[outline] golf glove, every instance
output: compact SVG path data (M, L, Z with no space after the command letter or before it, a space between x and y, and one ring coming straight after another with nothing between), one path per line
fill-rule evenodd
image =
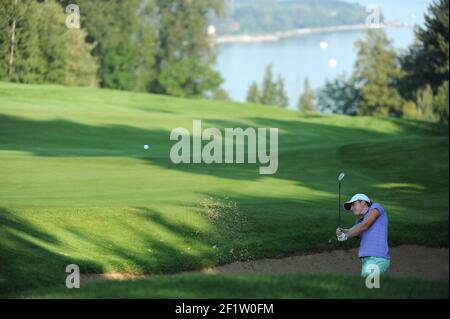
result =
M339 236L337 236L338 241L346 241L348 238L346 234L344 233L343 233Z

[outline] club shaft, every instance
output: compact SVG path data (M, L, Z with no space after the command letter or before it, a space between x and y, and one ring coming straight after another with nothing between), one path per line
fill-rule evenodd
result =
M338 209L339 215L338 215L339 217L338 226L341 227L341 182L339 182L339 192Z
M338 210L338 219L339 217L338 223L338 227L341 228L341 181L339 181L339 192L338 207L339 205ZM342 242L339 242L339 245L342 246Z

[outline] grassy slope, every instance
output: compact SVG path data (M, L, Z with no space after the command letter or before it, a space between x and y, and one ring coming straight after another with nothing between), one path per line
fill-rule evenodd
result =
M183 99L116 91L0 83L0 253L0 294L61 284L65 280L64 267L70 263L77 263L83 271L131 270L152 273L168 273L242 259L276 255L302 250L328 249L337 223L337 172L342 168L346 173L343 191L344 199L356 192L366 192L386 207L390 218L390 244L411 243L448 247L448 127L409 121L339 116L302 116L297 113L263 106ZM202 119L203 127L278 127L280 131L279 146L279 169L275 176L258 175L258 165L173 165L168 156L171 145L169 134L174 127L192 128L192 119ZM236 202L238 209L218 208L220 219L211 221L200 203L209 196L225 204L230 201ZM353 217L344 215L344 226L352 225ZM150 144L151 150L143 151L143 144Z

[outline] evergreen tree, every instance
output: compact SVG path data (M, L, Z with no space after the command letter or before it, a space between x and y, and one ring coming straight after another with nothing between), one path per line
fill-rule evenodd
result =
M261 98L260 101L262 104L271 105L276 105L277 88L276 84L273 80L273 76L272 65L267 65L262 86Z
M249 103L260 103L260 94L258 86L258 84L254 81L249 88L247 94L246 101Z
M125 1L113 0L92 1L90 0L64 0L60 2L65 6L69 4L77 4L80 9L82 27L86 29L88 34L87 40L93 48L92 55L96 58L99 65L98 72L99 81L102 87L127 90L131 90L142 85L137 81L141 81L141 74L137 75L141 59L138 41L142 40L142 37L138 37L140 23L142 19L139 15L140 11L141 0L129 0Z
M0 3L0 15L5 18L0 25L0 49L3 53L0 58L0 79L29 83L42 83L46 82L66 84L87 85L95 84L96 64L90 53L90 49L85 42L85 34L83 30L68 30L65 24L65 15L62 7L53 0L48 0L40 2L34 1L13 0Z
M8 80L9 62L9 58L11 46L11 41L13 24L15 6L12 1L6 1L4 2L0 2L0 80Z
M154 25L154 21L156 14L156 7L153 0L143 0L139 6L138 15L139 24L137 32L136 39L139 60L136 72L135 86L134 89L138 91L152 91L152 86L156 78L156 58L157 36Z
M56 83L63 83L65 78L66 47L64 35L67 30L65 23L65 16L62 7L53 0L49 1L45 1L39 4L38 17L38 27L36 30L38 34L39 42L39 47L42 54L44 64L43 75L45 82Z
M53 0L48 0L39 4L39 21L37 30L39 39L39 46L44 62L43 77L45 82L54 83L59 83L69 85L95 85L96 81L96 73L97 69L94 58L90 55L90 47L85 41L86 33L81 29L68 29L65 25L66 16L62 7Z
M42 76L44 67L43 59L39 48L38 35L36 31L39 22L38 17L38 3L34 1L20 0L14 0L10 1L0 1L0 15L2 18L0 33L0 48L1 52L0 59L0 79L17 82L32 83L40 83L44 81Z
M278 75L278 79L276 85L276 98L275 105L279 106L284 108L288 106L289 102L289 100L287 94L285 90L284 80L282 76L280 75Z
M273 75L272 66L270 63L266 68L263 81L261 87L262 87L261 92L256 82L253 82L249 89L247 93L247 102L264 104L282 107L288 107L289 101L286 91L283 77L279 74L276 81L273 80Z
M200 96L219 87L223 80L218 72L212 68L216 60L216 55L209 41L206 31L209 12L220 14L223 9L223 0L157 0L158 18L156 23L158 32L158 44L156 58L157 78L153 86L154 91L161 93L179 96Z
M308 77L306 77L304 81L304 88L303 92L299 98L297 106L300 111L306 113L312 113L316 112L315 98L315 94L313 90L310 88L309 81Z
M396 57L396 52L383 30L379 30L369 29L366 34L366 39L362 40L356 41L355 45L358 51L355 66L354 79L359 90L361 98L356 112L360 115L391 116L401 116L401 112L404 101L400 96L395 86L401 75L401 70Z
M402 69L406 72L400 83L400 87L402 94L405 98L414 99L416 93L420 89L430 85L435 94L443 82L449 80L449 0L438 0L429 7L428 14L425 15L425 28L418 28L415 33L416 37L416 43L409 48L408 53L401 58Z

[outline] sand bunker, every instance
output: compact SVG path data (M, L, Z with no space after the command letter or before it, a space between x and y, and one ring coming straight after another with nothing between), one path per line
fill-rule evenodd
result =
M242 262L237 262L209 269L202 270L206 273L225 274L275 274L298 273L332 273L359 274L361 265L357 255L357 248L346 250L337 250L315 254L294 256L277 259L264 259ZM449 278L449 253L447 248L434 248L418 246L403 246L390 248L391 262L389 274L393 276L406 276L430 279L439 279L441 280Z
M357 248L345 250L345 249L306 255L302 255L279 258L272 258L241 262L237 262L212 268L205 269L197 271L182 272L182 274L202 273L209 274L277 274L300 273L360 274L360 262L357 256ZM447 248L434 248L421 246L405 245L396 247L390 248L391 262L391 266L389 272L390 276L412 277L435 280L449 280L449 252ZM81 281L85 283L94 281L139 279L147 276L140 274L115 272L114 273L98 274L88 274L82 275Z

